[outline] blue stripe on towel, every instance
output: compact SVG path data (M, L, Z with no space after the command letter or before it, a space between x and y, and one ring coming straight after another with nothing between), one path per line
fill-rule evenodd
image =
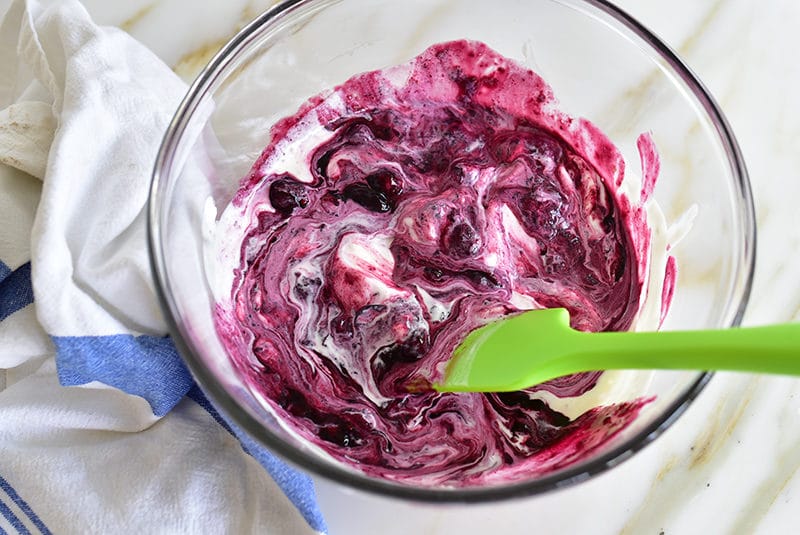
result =
M119 335L101 336L51 336L56 347L59 382L66 387L98 381L147 400L157 416L165 416L187 393L229 432L239 439L245 452L254 457L267 471L313 529L327 534L327 527L317 504L313 479L289 466L262 447L239 428L225 421L195 384L169 337ZM0 321L33 302L30 262L13 271L0 260ZM4 479L0 476L0 486L19 508L44 535L51 535L50 531ZM20 534L29 535L30 531L6 504L0 501L0 513ZM6 535L1 527L0 535Z
M51 337L57 349L57 365L59 380L65 386L83 385L95 380L148 400L156 416L164 416L180 401L193 385L193 381L169 337L119 335L105 336Z
M27 528L6 504L0 499L0 514L22 535L31 535L30 531Z
M4 263L0 262L0 321L33 302L33 292L31 280L31 266L29 262L12 271Z
M255 441L245 432L233 424L225 420L222 416L213 406L199 387L195 384L187 395L207 411L216 421L241 441L243 450L257 460L266 470L297 509L312 529L318 532L327 533L327 526L321 512L318 507L313 480L307 475L289 466Z
M235 434L232 428L211 403L197 384L194 384L187 394L187 397L197 403L211 415L218 424L219 424L231 434L235 436Z
M0 478L0 487L30 520L43 535L51 535L50 531L32 509L29 505L1 475Z

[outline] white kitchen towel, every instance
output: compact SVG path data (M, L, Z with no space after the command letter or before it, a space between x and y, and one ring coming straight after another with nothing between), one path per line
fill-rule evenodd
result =
M283 463L221 418L192 380L169 339L155 296L146 251L145 207L152 165L163 133L186 87L155 55L120 30L97 27L77 0L17 1L12 4L0 27L0 533L317 533L326 531L310 478Z

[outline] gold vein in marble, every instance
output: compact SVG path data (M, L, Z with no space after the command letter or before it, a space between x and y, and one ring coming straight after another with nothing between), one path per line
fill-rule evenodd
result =
M721 274L725 272L722 259L719 259L706 269L701 271L689 270L680 270L680 264L678 274L680 286L696 286L708 288L713 288L718 286Z
M691 197L692 185L691 177L695 175L693 153L692 146L696 145L692 139L701 132L699 119L695 119L689 126L684 137L684 149L677 154L672 152L670 145L659 146L662 162L676 162L680 167L680 172L675 173L674 179L679 183L675 189L677 193L668 206L662 206L668 219L673 221L678 219L695 205L696 201Z
M627 90L611 103L608 109L618 121L608 132L612 132L617 129L624 131L630 131L639 120L643 107L631 107L626 104L632 101L646 101L646 97L656 91L658 85L663 78L662 72L655 68L645 76L639 84ZM689 35L676 49L681 56L687 56L697 47L701 39L719 14L721 8L724 4L724 0L716 0L703 16L698 25L693 29ZM626 110L630 113L623 118L619 110Z
M769 476L767 481L756 487L752 494L753 497L746 508L740 509L736 522L730 532L735 533L753 533L772 507L778 497L795 476L800 468L800 440L792 445L795 450L791 456L789 462L782 460L778 462L776 468ZM786 468L792 468L786 473Z
M251 2L243 8L239 17L233 28L224 37L210 41L191 51L183 55L173 66L173 71L183 79L189 81L195 78L199 73L210 61L219 50L243 28L250 22L261 14L262 10L258 8ZM281 0L270 0L269 5L271 7L277 4Z
M655 484L661 481L675 468L680 458L674 455L669 457L667 461L663 464L655 478Z
M706 488L719 466L730 453L733 442L730 438L734 431L742 422L742 417L746 409L750 404L761 380L758 376L742 376L740 387L727 391L709 413L710 428L708 423L702 427L703 432L690 449L690 456L671 456L663 464L637 510L632 513L619 535L637 535L641 533L649 533L653 526L666 526L671 518L675 518L680 510Z
M687 55L693 51L699 44L700 40L706 33L709 29L713 21L719 17L722 7L727 3L723 0L716 0L710 7L703 17L700 22L678 48L678 52L682 55Z
M745 409L752 400L756 385L761 380L756 376L748 385L744 395L730 418L726 418L723 426L719 416L728 400L721 400L713 414L713 425L706 428L704 434L694 444L688 466L689 471L695 469L705 464L718 453L721 448L726 445L733 432L739 424Z
M188 81L194 79L199 73L210 61L213 57L238 30L238 29L228 36L205 44L181 57L173 67L173 71L184 80Z
M771 470L759 485L753 485L747 505L739 509L737 518L730 533L753 533L774 505L777 499L795 477L800 469L800 438L785 436L797 427L792 426L778 426L779 439L774 442L779 446L783 445L775 457ZM789 422L796 419L794 404L785 404L777 421Z
M790 315L791 321L800 321L800 303L799 301L796 307L793 311L792 311Z
M145 6L139 10L130 17L124 21L119 25L120 29L128 33L152 11L156 4L157 3L152 3Z

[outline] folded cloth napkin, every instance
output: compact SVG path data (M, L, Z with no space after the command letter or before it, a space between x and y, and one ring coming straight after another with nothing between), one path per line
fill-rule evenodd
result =
M0 27L0 452L0 533L90 533L124 532L165 533L325 533L311 479L288 466L220 417L192 380L171 343L155 298L146 249L145 207L151 169L161 137L186 87L159 59L121 30L97 27L76 0L43 2L18 0L11 4Z

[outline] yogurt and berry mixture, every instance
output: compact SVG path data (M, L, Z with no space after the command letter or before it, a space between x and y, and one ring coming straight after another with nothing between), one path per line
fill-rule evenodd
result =
M274 125L271 139L220 220L227 240L235 239L237 256L229 297L216 306L217 329L239 372L289 428L333 457L373 476L422 485L470 486L520 480L567 466L609 441L636 417L647 399L594 408L573 419L549 406L542 391L561 398L580 396L595 387L599 373L578 374L511 394L442 394L423 388L441 378L453 350L471 330L501 317L536 308L566 307L575 328L588 331L627 330L633 326L646 295L652 234L643 206L658 176L658 156L649 135L639 137L643 184L640 198L633 201L621 191L626 165L618 149L592 123L560 113L550 87L537 75L478 42L458 41L434 45L406 64L359 75L305 103L298 112ZM666 310L674 276L674 262L667 266L661 306Z

